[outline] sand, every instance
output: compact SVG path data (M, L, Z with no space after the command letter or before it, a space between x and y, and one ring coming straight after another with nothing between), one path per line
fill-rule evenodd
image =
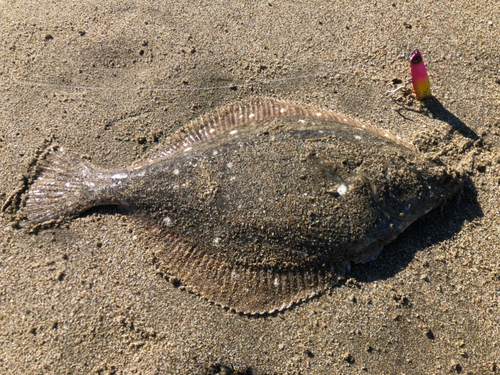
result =
M464 171L468 179L461 195L412 225L373 262L353 266L345 281L324 295L273 316L251 317L235 314L186 291L157 274L146 244L138 238L124 210L103 208L93 210L61 226L30 234L11 228L6 214L0 218L0 374L130 374L400 374L447 373L484 374L500 372L500 70L497 53L500 36L500 5L493 1L346 1L164 2L156 1L39 2L3 1L0 13L0 203L14 191L31 158L48 143L57 143L100 166L112 169L126 166L161 149L172 130L215 108L249 96L271 96L331 110L386 129L419 147L423 153ZM429 72L434 100L424 105L407 96L397 103L385 94L386 82L409 79L408 60L399 56L413 48L420 48ZM200 87L223 87L216 89L191 90Z

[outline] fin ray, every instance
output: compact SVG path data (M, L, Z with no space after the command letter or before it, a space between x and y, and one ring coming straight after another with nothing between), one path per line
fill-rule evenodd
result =
M234 103L207 113L190 122L190 124L175 131L167 140L168 148L147 160L134 164L135 168L154 163L179 153L202 142L215 137L223 133L251 123L274 118L285 117L292 118L297 117L329 119L338 122L367 130L396 142L416 152L416 147L385 130L329 111L324 111L303 106L286 100L282 100L270 97L251 97L238 102Z
M159 226L146 217L135 213L134 218L138 221L140 232L148 236L148 243L151 243L151 233L155 232L155 237L158 241L158 246L153 246L152 254L156 260L155 265L162 273L180 280L187 289L218 305L236 312L251 315L271 314L288 308L293 305L309 299L322 293L337 282L339 278L343 277L347 267L344 263L315 269L278 270L265 268L252 268L236 263L231 263L207 252L199 245L194 244L187 240L182 239ZM157 228L152 232L151 227Z
M21 209L21 213L27 221L29 226L33 226L40 225L44 223L58 221L65 217L78 213L90 206L90 203L85 200L83 194L85 187L85 178L93 169L80 159L66 154L62 148L52 147L37 164L35 178L26 195L26 205Z

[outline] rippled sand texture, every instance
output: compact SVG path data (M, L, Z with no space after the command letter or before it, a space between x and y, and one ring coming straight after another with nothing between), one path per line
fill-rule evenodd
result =
M499 293L500 289L500 148L500 74L496 52L500 35L500 6L492 2L357 2L256 2L243 5L235 2L180 3L162 2L10 2L0 4L0 203L4 203L19 184L19 174L28 172L39 150L56 143L85 162L115 171L157 156L176 129L214 110L251 97L274 97L336 113L388 131L413 145L425 156L465 173L463 194L414 223L372 262L352 266L347 278L325 294L279 313L257 318L236 314L184 289L182 281L165 276L156 256L160 244L145 237L124 208L98 207L64 224L32 233L11 228L9 211L0 216L0 373L36 373L226 373L265 374L500 373ZM384 93L388 81L409 79L409 62L398 57L411 48L419 48L427 65L434 100L422 105L406 93L396 103ZM201 87L220 87L216 89L192 90Z

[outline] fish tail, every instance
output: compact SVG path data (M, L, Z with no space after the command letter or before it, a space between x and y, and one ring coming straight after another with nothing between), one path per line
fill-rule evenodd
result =
M73 216L94 205L92 201L92 183L88 182L96 171L81 159L65 153L63 148L52 148L40 158L36 168L34 179L23 199L25 204L21 211L22 216L29 226L35 226L57 222L66 217Z

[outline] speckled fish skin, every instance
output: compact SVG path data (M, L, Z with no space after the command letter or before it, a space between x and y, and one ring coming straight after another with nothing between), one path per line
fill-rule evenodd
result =
M427 161L402 141L325 114L306 111L290 117L267 115L256 116L261 122L246 121L240 124L236 120L225 130L197 141L176 143L160 158L120 171L104 171L73 158L62 149L52 150L40 163L39 176L28 192L24 213L30 225L72 216L90 207L105 204L121 204L150 223L165 246L156 253L162 269L184 282L190 289L223 306L248 314L271 313L318 294L336 282L351 262L361 261L392 241L415 220L441 204L460 188L460 178L446 167ZM218 128L215 120L209 128ZM39 208L50 200L52 205Z

